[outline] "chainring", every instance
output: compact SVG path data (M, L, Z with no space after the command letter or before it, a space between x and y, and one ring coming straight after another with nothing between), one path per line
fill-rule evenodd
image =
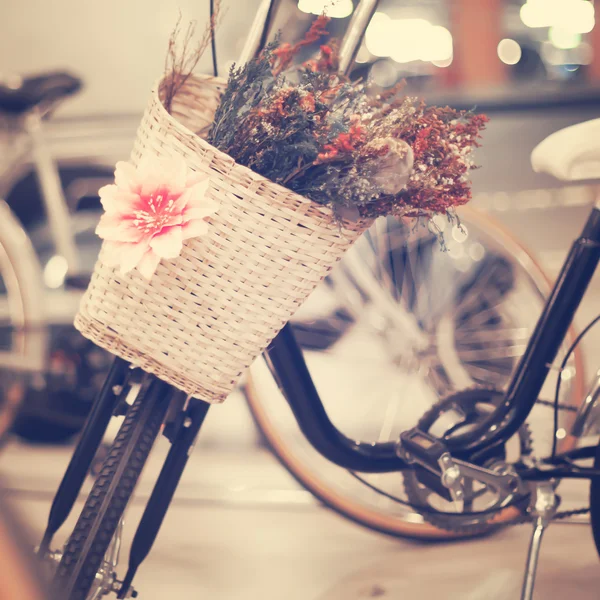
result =
M499 512L507 512L512 509L504 508L506 500L495 491L480 482L464 479L473 500L462 502L457 512L457 505L448 501L420 481L414 469L404 471L404 487L409 502L416 507L427 507L421 513L424 519L437 527L450 531L467 535L483 533L505 521L499 517ZM431 407L418 422L418 428L440 439L447 438L453 434L475 425L487 416L504 399L504 392L489 388L473 388L451 394ZM485 457L479 465L492 470L509 466L532 453L532 437L528 425L523 425L515 436L504 445L493 449ZM473 505L476 499L478 506Z

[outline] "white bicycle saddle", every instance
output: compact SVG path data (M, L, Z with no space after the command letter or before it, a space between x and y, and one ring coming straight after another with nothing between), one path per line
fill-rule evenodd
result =
M542 141L532 152L531 159L533 169L537 172L546 173L564 181L572 181L600 179L600 119L594 119L562 129L552 134Z

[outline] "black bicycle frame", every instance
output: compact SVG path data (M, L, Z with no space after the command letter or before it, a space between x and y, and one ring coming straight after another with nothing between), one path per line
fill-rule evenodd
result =
M292 327L288 322L267 349L266 355L277 381L293 412L300 429L314 448L332 462L347 469L365 472L391 472L400 470L407 465L395 454L395 446L394 442L378 443L368 443L351 440L340 432L329 419L309 372L302 352L293 334Z
M507 441L524 423L537 400L550 368L566 336L574 315L586 291L600 258L600 209L594 207L579 238L575 241L525 351L510 381L504 402L487 419L467 433L454 436L448 443L449 450L458 458L468 459L480 450ZM365 472L389 472L401 470L407 466L396 454L395 442L368 443L351 440L342 434L330 420L312 380L301 350L295 340L291 326L287 324L273 341L267 351L267 358L302 432L315 449L332 462L347 469ZM504 421L502 428L496 426L500 421Z

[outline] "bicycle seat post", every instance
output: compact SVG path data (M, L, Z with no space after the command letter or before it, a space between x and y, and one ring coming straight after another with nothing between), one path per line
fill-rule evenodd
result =
M65 198L58 170L47 143L43 130L42 118L39 111L36 107L24 118L24 127L31 140L33 161L53 239L55 251L65 259L67 264L67 273L73 275L79 272L79 262L73 233L71 229L71 222L69 208Z

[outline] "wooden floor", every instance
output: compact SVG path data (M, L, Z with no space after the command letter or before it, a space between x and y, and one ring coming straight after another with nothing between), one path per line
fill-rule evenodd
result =
M190 599L257 600L355 600L368 598L470 600L512 600L518 598L531 527L517 526L485 539L439 544L425 544L395 539L363 529L320 506L291 480L268 453L256 450L245 453L243 462L239 453L199 448L193 455L175 502L167 517L153 551L135 581L142 600ZM587 524L553 524L544 542L535 598L540 599L590 600L600 598L600 566ZM43 529L54 487L58 483L69 455L68 448L35 448L13 444L2 455L0 466L9 500L29 523L33 539L37 541ZM126 538L131 539L159 464L159 455L149 465L126 520ZM568 506L585 503L587 490L582 486L567 489L565 495Z

